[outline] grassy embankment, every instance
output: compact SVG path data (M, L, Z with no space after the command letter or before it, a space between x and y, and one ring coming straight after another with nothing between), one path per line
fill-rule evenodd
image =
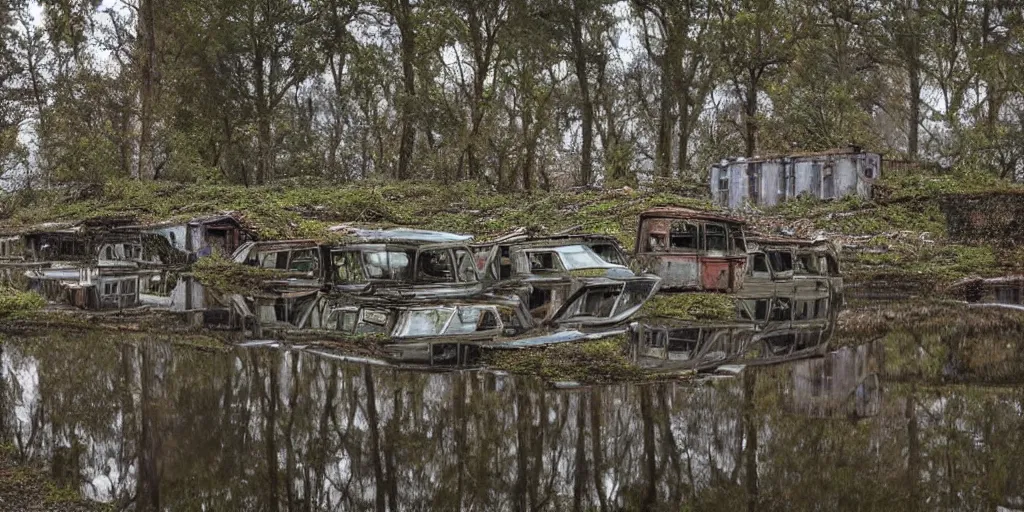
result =
M761 219L753 221L765 229L787 226L795 228L802 235L821 233L834 239L845 247L843 258L847 282L870 281L914 281L923 285L925 291L940 291L958 279L969 276L989 277L1020 271L1024 263L1024 252L1001 246L995 241L972 245L956 244L949 239L946 220L941 208L942 196L952 193L977 193L1022 189L1016 186L982 175L952 173L939 175L909 172L885 178L876 187L874 202L851 198L828 202L812 201L792 201L765 212Z

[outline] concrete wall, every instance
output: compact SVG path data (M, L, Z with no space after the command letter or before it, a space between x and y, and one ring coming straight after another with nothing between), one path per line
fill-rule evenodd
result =
M873 153L848 153L842 154L814 155L765 159L739 160L711 166L710 183L713 200L715 204L733 209L740 209L748 205L773 206L791 198L806 195L819 199L837 198L852 195L857 195L866 199L871 197L872 184L880 177L881 156ZM752 170L754 175L757 198L750 198L751 183L748 175ZM728 191L723 191L719 185L724 175L728 183Z

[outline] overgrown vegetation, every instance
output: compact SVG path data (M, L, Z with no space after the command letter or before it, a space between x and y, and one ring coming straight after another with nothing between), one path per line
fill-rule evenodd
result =
M46 300L37 293L22 291L9 287L0 285L0 319L39 310L46 306Z
M625 356L627 341L625 336L596 341L558 344L546 347L525 349L492 351L486 355L485 360L491 367L517 374L536 375L549 382L571 381L590 384L638 380L644 377L643 371Z
M93 196L75 199L62 192L35 193L34 199L8 213L1 223L10 227L50 221L69 221L128 216L142 222L189 218L228 211L238 212L246 223L264 239L292 238L328 239L335 236L327 231L328 226L341 223L399 225L484 235L501 233L519 227L543 231L555 231L575 227L590 232L614 235L629 247L635 235L637 215L645 209L656 206L678 206L711 209L709 201L664 193L642 192L630 189L498 194L475 183L465 182L455 185L427 182L362 183L346 185L245 187L210 185L184 185L168 183L117 180L106 183Z
M712 293L689 293L667 294L663 293L655 296L643 306L637 316L639 318L668 318L686 321L724 321L736 319L736 307L735 298L729 295Z
M233 262L219 256L212 256L199 259L191 268L193 276L203 284L221 293L249 295L259 291L265 287L268 281L285 279L295 274L279 270L250 266Z

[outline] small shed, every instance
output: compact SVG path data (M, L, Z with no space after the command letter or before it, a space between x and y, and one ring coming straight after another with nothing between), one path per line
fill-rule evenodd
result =
M858 146L832 151L758 157L748 159L732 158L710 166L710 185L713 201L716 205L733 209L741 209L747 205L774 206L786 200L801 197L811 197L817 199L830 199L854 195L867 199L871 198L874 182L881 176L882 156L876 153L863 152Z

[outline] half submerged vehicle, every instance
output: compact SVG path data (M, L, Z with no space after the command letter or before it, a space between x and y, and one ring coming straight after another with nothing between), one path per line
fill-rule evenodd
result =
M537 324L548 324L568 308L583 323L594 325L610 325L626 321L648 300L657 292L662 281L658 276L651 274L637 275L623 263L615 263L609 260L626 261L625 253L612 238L596 235L561 235L532 237L520 234L500 238L488 243L475 245L476 259L481 279L491 290L518 295ZM597 250L602 251L607 257L600 256Z
M826 298L837 305L843 302L843 280L840 270L837 250L831 242L823 239L807 239L772 237L747 237L748 253L747 272L742 289L737 292L741 297L749 299L777 296L792 296L800 300L812 300Z
M635 257L639 263L662 278L662 289L669 291L688 291L733 292L743 287L747 255L743 221L732 217L678 207L657 207L641 213L635 247Z

